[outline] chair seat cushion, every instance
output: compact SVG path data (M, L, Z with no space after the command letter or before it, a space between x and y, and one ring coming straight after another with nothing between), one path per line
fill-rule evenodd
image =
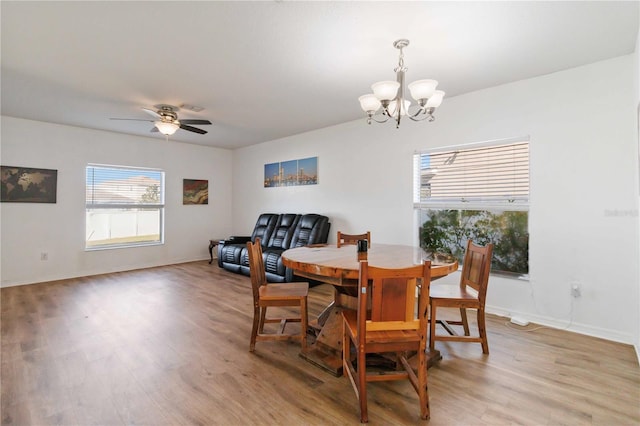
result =
M304 282L302 283L270 284L261 286L259 289L261 299L265 300L274 299L288 299L286 298L297 299L307 296L309 287L308 283Z
M393 343L404 342L420 342L420 337L416 330L385 330L383 331L368 331L366 341L367 344L382 343L393 341ZM343 310L342 313L349 334L355 338L357 338L358 333L357 322L357 311L353 310Z
M474 300L478 300L478 295L476 291L470 288L463 289L458 285L436 284L432 283L430 287L430 291L429 295L431 299L453 299Z

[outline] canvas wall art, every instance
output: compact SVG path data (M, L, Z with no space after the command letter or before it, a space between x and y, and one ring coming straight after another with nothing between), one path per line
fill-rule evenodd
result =
M313 185L318 183L318 166L317 168L318 156L308 158L265 164L264 169L264 187L276 187L306 185Z
M183 179L183 205L203 205L208 204L208 180Z
M9 166L0 166L1 184L1 191L0 202L41 203L56 203L57 185L57 170Z

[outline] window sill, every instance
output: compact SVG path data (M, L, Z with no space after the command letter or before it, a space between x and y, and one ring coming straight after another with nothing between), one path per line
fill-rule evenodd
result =
M101 251L106 250L131 248L142 247L157 246L164 245L164 242L151 242L147 243L123 244L104 245L102 246L89 247L85 247L85 252Z

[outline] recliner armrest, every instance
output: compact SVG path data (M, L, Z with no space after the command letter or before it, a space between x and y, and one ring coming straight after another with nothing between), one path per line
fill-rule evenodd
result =
M232 236L224 240L220 240L218 243L218 265L222 268L225 263L235 264L239 264L239 259L237 259L237 254L241 248L245 246L247 242L251 241L251 236Z
M250 241L251 241L251 237L249 236L231 236L225 240L224 241L225 244L245 244Z

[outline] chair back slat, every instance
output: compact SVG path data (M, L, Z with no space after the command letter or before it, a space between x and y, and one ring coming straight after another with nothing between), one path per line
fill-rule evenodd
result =
M340 247L344 245L355 245L360 240L367 240L367 244L370 248L371 244L371 240L370 231L360 234L346 234L339 231L337 233L337 247Z
M384 278L372 279L372 300L371 321L409 321L414 319L415 292L416 284L415 279L397 278Z
M401 269L388 269L369 266L367 261L361 261L360 266L359 299L358 321L362 331L385 330L414 330L420 327L421 322L426 329L426 314L429 294L430 272L430 262L426 260L424 264ZM416 301L416 294L420 295L418 303ZM370 291L371 297L366 296Z
M247 242L247 249L249 257L250 270L250 274L254 303L254 305L257 305L259 301L259 288L267 283L261 244L260 238L256 238L255 243Z
M469 286L478 292L478 296L480 300L484 300L486 294L490 272L493 244L487 244L485 247L476 245L470 239L467 244L461 278L460 285L462 287Z

